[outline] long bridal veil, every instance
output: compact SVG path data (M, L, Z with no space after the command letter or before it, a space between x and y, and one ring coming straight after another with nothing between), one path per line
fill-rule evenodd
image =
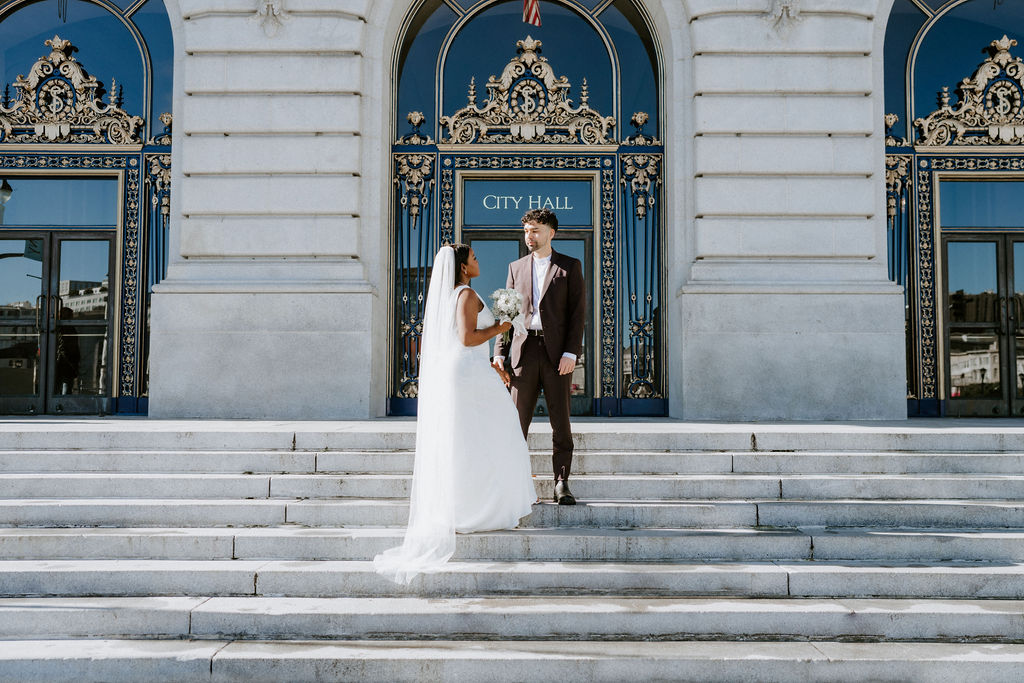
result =
M397 582L408 584L419 573L437 570L449 560L455 551L455 514L453 484L452 457L457 426L452 408L454 398L459 342L456 335L455 264L454 249L445 245L435 257L428 292L421 336L416 447L408 526L402 545L385 551L374 559L375 571Z

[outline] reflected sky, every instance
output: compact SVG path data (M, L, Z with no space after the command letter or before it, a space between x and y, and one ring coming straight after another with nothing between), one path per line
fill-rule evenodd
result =
M117 222L118 200L117 192L118 180L112 177L72 178L5 177L12 189L11 197L4 207L0 223L4 226L42 226L61 227L84 226L115 227Z
M0 239L0 305L10 305L28 301L33 302L43 292L43 283L49 275L44 268L52 266L44 252L44 239ZM61 244L58 281L77 281L91 283L99 283L108 278L110 249L110 242L106 240L64 240Z
M941 181L940 186L939 203L942 228L956 227L971 228L1024 228L1024 216L1021 211L1021 200L1024 196L1024 181Z
M950 241L947 245L948 275L948 292L962 291L966 294L977 294L985 292L994 292L998 291L996 262L997 256L997 246L995 242L960 242Z

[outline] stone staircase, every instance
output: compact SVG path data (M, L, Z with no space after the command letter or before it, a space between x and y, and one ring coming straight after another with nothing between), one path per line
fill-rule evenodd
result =
M372 572L372 556L400 542L407 511L415 423L396 420L343 423L191 422L111 419L0 421L0 681L566 680L1019 680L1024 669L1024 422L919 421L883 425L699 424L670 421L578 421L573 490L582 503L571 508L541 502L518 530L459 536L457 556L447 570L398 587ZM550 499L548 431L540 424L530 440L541 500Z

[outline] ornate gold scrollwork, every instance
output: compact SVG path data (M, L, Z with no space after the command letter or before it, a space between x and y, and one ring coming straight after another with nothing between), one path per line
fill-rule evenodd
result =
M424 115L419 111L410 111L407 116L407 121L413 126L413 132L400 138L396 142L396 144L419 145L431 145L435 141L428 135L421 134L420 128L425 121Z
M643 133L643 128L649 120L649 115L645 112L635 112L631 119L631 123L636 130L634 135L627 137L623 142L624 145L646 146L660 146L661 142L656 136L648 136Z
M586 79L582 82L579 107L573 107L568 95L570 84L566 76L556 77L547 59L539 55L542 42L528 37L517 42L517 56L506 65L500 78L491 75L487 83L488 97L482 106L478 106L474 79L470 81L467 106L448 116L441 117L440 124L448 130L448 137L441 142L457 144L480 143L568 143L594 145L611 143L609 132L615 125L615 117L603 117L588 105L589 96Z
M55 36L44 43L52 48L50 54L37 60L26 77L20 75L12 86L19 91L13 103L8 103L7 92L0 103L0 142L62 142L127 144L139 142L137 130L143 125L143 118L130 115L119 107L117 83L111 82L109 100L106 104L98 97L99 83L95 77L90 76L71 54L74 49L70 42Z
M656 186L661 184L658 166L661 155L653 154L622 155L622 175L621 182L625 185L629 185L635 200L635 211L637 218L643 219L650 208L654 206L655 200L652 190L652 184Z
M887 194L887 215L891 219L896 216L898 208L898 198L902 197L912 159L911 155L886 155L885 161L886 167L885 179Z
M427 186L433 184L432 173L432 168L434 161L434 154L395 154L396 172L394 182L401 187L399 202L402 207L407 213L411 222L415 222L419 218L423 205Z
M993 41L988 49L990 56L978 68L972 77L963 79L957 90L960 98L958 107L954 109L950 102L948 87L944 87L940 95L940 108L925 118L917 118L913 124L921 130L919 144L932 146L951 145L1000 145L1024 143L1024 61L1010 55L1009 49L1018 43L1005 35L999 40Z

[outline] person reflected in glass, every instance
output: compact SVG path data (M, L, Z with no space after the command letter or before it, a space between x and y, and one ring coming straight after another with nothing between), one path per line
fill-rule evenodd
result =
M375 570L396 582L409 584L419 573L439 571L455 552L455 534L515 528L536 501L529 452L511 396L489 362L488 340L512 328L509 322L499 323L469 282L481 272L474 250L463 243L442 247L435 257L429 284L421 337L415 458L408 524L402 545L388 550L374 558Z
M63 395L74 393L76 382L79 376L81 357L77 330L73 325L63 322L74 319L74 311L68 307L62 307L60 311L61 324L57 326L56 332L55 371L55 389L58 394Z

